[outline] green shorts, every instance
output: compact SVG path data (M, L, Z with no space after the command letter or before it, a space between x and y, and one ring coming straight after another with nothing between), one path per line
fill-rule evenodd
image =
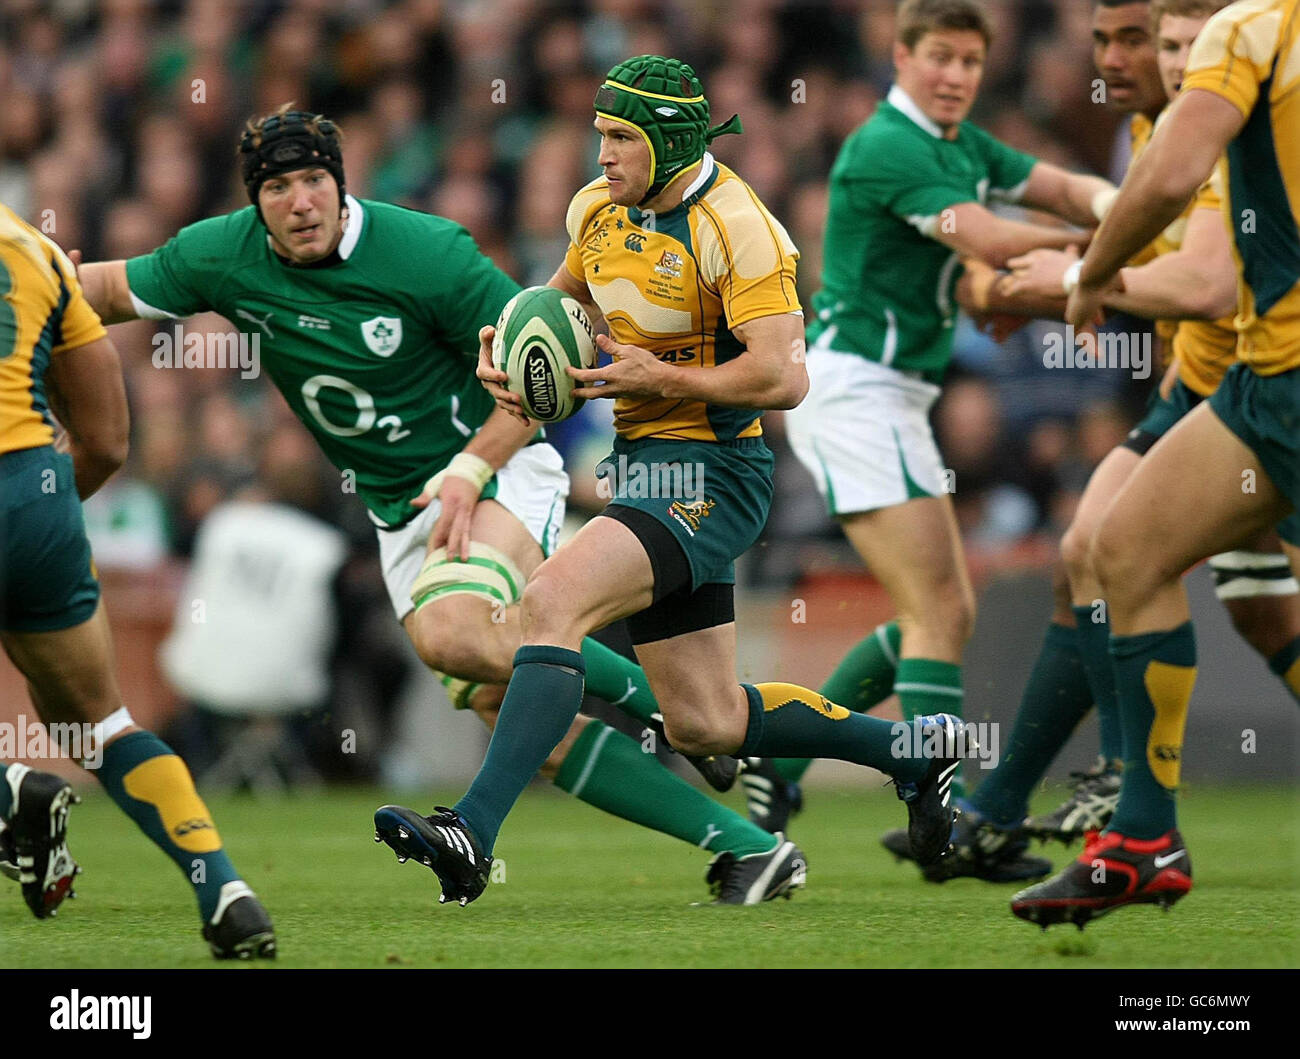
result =
M1230 368L1217 390L1209 399L1211 407L1224 424L1253 451L1276 488L1300 512L1300 368L1266 376L1252 371L1246 364L1239 362Z
M766 524L771 504L774 457L761 436L725 442L682 441L653 438L629 441L616 437L612 453L597 468L600 489L609 497L609 505L635 508L653 517L670 531L683 549L691 569L692 591L707 583L735 584L734 561L754 544Z
M49 632L79 625L93 616L100 594L75 483L72 458L47 446L0 454L0 629L19 632Z
M1143 419L1131 430L1122 446L1143 455L1182 418L1205 399L1184 384L1181 379L1176 379L1168 397L1161 396L1158 389L1152 391Z

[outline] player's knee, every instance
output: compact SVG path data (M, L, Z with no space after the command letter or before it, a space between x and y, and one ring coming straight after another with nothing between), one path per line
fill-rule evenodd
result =
M1147 598L1164 579L1164 572L1148 548L1143 547L1142 537L1114 520L1107 520L1099 527L1092 537L1088 561L1107 601L1113 606L1125 606L1127 601Z
M567 584L563 578L547 570L545 563L534 572L525 587L521 605L521 620L529 637L544 636L548 630L562 630L574 622L576 618L573 605L574 597L572 586Z
M1069 581L1077 582L1081 579L1091 575L1092 545L1095 527L1084 527L1072 522L1062 538L1060 548L1062 560L1068 574L1067 589Z
M468 614L449 600L442 603L427 605L416 613L412 634L412 638L417 654L425 665L438 672L454 676L477 673L489 659L484 659L484 651L493 644L491 638L483 635L483 623L476 614Z
M702 714L693 714L688 716L675 718L671 721L665 716L664 727L665 735L670 746L679 753L695 756L705 756L730 753L737 749L737 740L718 719Z

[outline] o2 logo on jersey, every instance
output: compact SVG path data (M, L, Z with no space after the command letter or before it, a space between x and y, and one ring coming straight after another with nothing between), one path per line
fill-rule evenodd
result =
M368 348L377 355L385 358L391 356L400 346L402 339L402 319L393 317L378 316L360 324L361 333Z

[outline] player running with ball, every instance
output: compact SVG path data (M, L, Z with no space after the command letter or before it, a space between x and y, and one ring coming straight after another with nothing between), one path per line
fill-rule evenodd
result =
M248 126L239 144L242 173L252 207L188 226L159 250L130 260L84 265L80 271L88 299L111 322L139 317L170 318L211 310L258 332L264 368L335 467L352 479L377 528L382 569L393 607L424 663L452 677L454 702L472 707L491 727L520 637L516 604L527 576L554 546L569 486L558 453L532 429L497 411L474 375L478 329L494 321L519 286L484 256L464 229L446 219L347 195L339 130L327 118L286 108ZM779 848L772 836L676 777L633 739L583 716L572 721L553 752L535 765L558 786L592 805L717 853L724 902L753 903L727 881L734 864L760 862ZM647 723L657 708L640 669L598 642L580 644L594 691Z
M609 326L597 343L615 362L601 369L570 369L582 398L615 398L616 440L610 464L655 475L656 466L695 464L704 477L703 497L688 503L637 499L615 481L609 506L532 573L522 603L523 640L483 768L459 804L427 818L392 806L378 810L377 828L406 830L409 854L427 859L442 883L443 899L468 903L484 890L500 825L537 768L568 729L582 699L586 663L580 648L587 633L626 616L639 659L660 704L669 742L689 754L835 756L890 773L909 809L911 837L918 859L930 863L946 853L951 825L950 782L966 739L961 722L942 713L901 726L853 713L814 692L791 684L738 684L733 613L734 560L754 542L766 521L772 493L772 456L762 437L762 411L796 406L806 393L801 314L795 291L796 251L785 231L737 174L716 163L705 147L716 135L741 131L738 118L710 129L708 104L692 68L676 59L642 55L614 67L595 95L603 175L574 196L566 220L571 246L550 283L582 304L595 326ZM800 851L783 841L778 855L751 883L775 894L799 878ZM519 413L519 399L503 388L507 377L490 366L491 329L483 330L479 374L500 404Z

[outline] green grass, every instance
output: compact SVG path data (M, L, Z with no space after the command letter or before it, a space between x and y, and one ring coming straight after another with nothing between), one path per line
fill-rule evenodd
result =
M809 887L793 898L750 909L691 907L702 898L707 853L637 829L545 789L530 790L508 822L497 850L506 861L505 879L467 909L436 906L436 878L417 863L398 866L390 850L371 843L371 813L388 798L383 792L346 790L258 802L243 797L209 800L231 854L275 917L283 966L298 967L1188 967L1300 967L1300 812L1293 789L1199 789L1183 794L1181 823L1194 863L1196 889L1167 915L1150 906L1121 910L1080 932L1069 926L1042 932L1011 917L1006 903L1016 888L960 879L941 886L925 885L911 865L897 864L876 845L879 833L904 821L902 809L889 789L852 792L814 790L794 832L809 858ZM167 863L105 797L89 796L71 815L70 847L85 868L77 898L47 923L33 921L10 883L0 904L0 965L12 967L211 967L199 935L195 907L177 869ZM1055 845L1046 851L1059 868L1068 854ZM1035 801L1039 809L1055 804L1055 790Z

